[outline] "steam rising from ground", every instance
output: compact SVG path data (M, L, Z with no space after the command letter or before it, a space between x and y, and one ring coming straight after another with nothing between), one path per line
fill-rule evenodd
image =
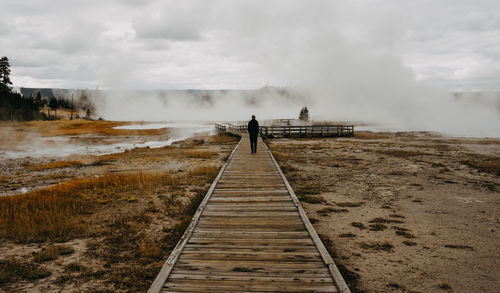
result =
M277 88L266 88L257 92L233 91L192 92L188 91L155 92L107 91L100 109L105 119L162 121L189 120L245 120L255 113L259 119L280 118L296 118L301 106L308 106L313 120L362 121L374 123L381 127L399 130L431 130L453 135L490 136L500 136L500 116L498 108L498 100L493 102L496 106L485 106L473 97L467 102L459 101L450 93L452 89L439 88L418 80L415 73L405 65L396 45L404 35L396 26L401 23L386 6L380 15L365 15L369 20L362 26L352 23L345 15L358 15L354 12L363 8L361 3L347 5L323 1L321 5L301 4L288 5L288 1L263 2L258 1L231 4L214 1L210 3L190 35L199 37L198 42L187 43L183 40L172 40L172 46L177 45L194 50L216 36L215 47L208 48L219 56L229 56L243 63L250 62L263 74L261 78L267 82L285 86L289 92L285 95ZM133 80L138 77L125 74L130 70L114 69L107 67L113 74L112 82L104 86L118 88L130 85L119 82ZM187 5L183 11L186 17L200 8ZM157 16L158 20L169 17L162 12ZM172 31L176 26L172 25L165 31ZM127 66L134 68L132 59ZM162 25L160 20L155 27Z
M484 93L468 94L453 94L408 80L401 81L401 77L394 77L394 85L384 78L380 81L362 80L357 84L345 82L306 90L304 86L299 90L308 94L293 94L280 88L269 87L256 91L109 91L99 100L98 109L100 115L111 120L164 121L245 121L254 113L259 119L296 118L301 107L305 105L309 107L312 119L316 120L358 122L367 122L372 124L371 130L395 130L400 131L417 130L434 131L457 136L500 136L500 98L498 94L488 96Z

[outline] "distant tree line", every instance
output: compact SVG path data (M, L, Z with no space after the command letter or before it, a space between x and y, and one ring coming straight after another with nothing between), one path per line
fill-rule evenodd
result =
M62 109L81 110L85 113L85 117L89 119L94 110L94 107L89 98L88 94L85 90L81 90L75 102L71 98L61 97L56 97L54 94L49 97L42 97L40 91L31 94L25 95L13 91L12 83L10 79L10 66L8 58L4 56L0 60L0 120L14 120L18 121L41 120L52 120L57 119L57 109ZM79 117L75 112L75 118ZM73 117L73 111L70 116Z

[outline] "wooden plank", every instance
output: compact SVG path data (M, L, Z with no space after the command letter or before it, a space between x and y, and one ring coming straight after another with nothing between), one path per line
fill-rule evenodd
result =
M231 263L227 260L203 260L183 259L179 259L177 263L180 266L184 265L193 266L202 266L218 268L228 267L235 268L249 268L254 270L267 269L274 269L278 270L285 269L293 269L297 270L308 269L327 269L322 260L313 261L309 262L294 261L284 262L268 261L260 260L231 260Z
M292 188L272 154L265 145L266 150L269 152L270 156L276 167L276 168L282 177L285 184L295 205L296 205L300 215L313 241L317 247L325 264L327 265L334 280L340 293L350 293L350 289L348 287L339 271L325 247L316 232L309 220L299 201Z
M278 276L301 277L331 277L329 271L326 269L301 269L297 270L296 268L286 269L274 269L256 268L256 269L241 267L227 267L215 268L203 266L183 266L177 265L171 273L185 274L200 275L235 276Z
M297 239L310 238L308 233L304 231L292 232L284 232L280 231L270 232L241 231L210 230L202 229L194 229L195 237L210 238L232 238L237 239L241 238L246 239Z
M162 292L328 292L338 292L338 283L332 273L331 263L327 263L323 254L307 225L300 211L300 205L279 167L262 140L257 141L259 152L254 155L250 154L248 136L243 136L211 187L210 196L205 198L198 210L199 214L195 222L190 224L188 236L179 242L182 248L176 255L174 262L169 263L172 255L164 266L169 265ZM291 134L293 129L288 128L287 133Z
M183 248L186 244L194 230L197 223L201 215L204 208L209 200L211 195L215 188L219 179L221 178L224 171L227 166L236 152L236 151L241 143L241 139L238 144L233 150L230 155L228 159L225 163L221 168L218 174L197 210L190 223L190 224L165 263L162 267L157 277L156 277L148 291L148 292L152 293L159 292L163 286L169 275L175 263L179 257L181 253Z
M210 280L189 280L175 279L166 284L164 288L168 290L190 291L194 290L198 290L198 292L210 292L214 289L230 291L230 292L249 291L276 292L338 292L335 286L331 283L302 283L297 281L293 282L249 281Z
M290 245L314 245L313 240L309 238L295 239L297 238L289 239L278 239L274 238L266 239L249 239L242 239L234 238L236 239L218 238L200 238L193 235L190 240L190 244L201 244L210 245L212 244L227 245L285 245L289 246Z

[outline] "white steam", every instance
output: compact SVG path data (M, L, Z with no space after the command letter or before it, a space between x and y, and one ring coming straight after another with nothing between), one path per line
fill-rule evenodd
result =
M158 92L107 91L100 108L102 114L106 119L121 120L171 121L182 120L246 120L254 113L259 119L284 118L295 118L303 105L309 106L311 119L341 121L366 121L397 130L427 130L462 136L500 136L500 115L497 107L488 107L472 98L467 102L459 101L450 93L453 89L439 88L418 80L413 70L404 63L399 43L411 34L422 35L423 31L416 30L428 24L418 22L410 10L391 10L398 6L398 1L388 4L378 1L371 6L362 1L345 2L319 1L314 4L304 1L208 1L201 16L196 5L186 6L181 12L189 18L191 8L198 20L189 28L189 22L183 22L181 31L189 31L191 38L170 38L173 27L164 28L167 36L158 33L158 27L153 27L156 34L147 33L148 27L136 26L137 36L162 37L168 44L166 59L179 58L181 64L169 63L173 72L185 66L200 69L185 77L186 81L179 81L179 76L168 74L164 83L182 85L203 84L203 80L216 84L209 75L213 64L204 62L203 58L213 61L220 60L222 64L215 76L224 71L225 59L237 60L241 64L253 64L253 69L243 65L240 74L234 74L242 80L248 75L256 82L255 73L260 73L264 83L282 85L290 91L291 95L282 95L275 89L258 91L254 93L241 91L212 91L206 98L203 92L176 91ZM138 88L147 86L150 80L143 63L153 64L152 59L161 58L162 51L155 50L147 57L132 55L125 62L127 69L105 65L112 78L102 79L106 88L125 88L138 79ZM156 18L158 25L169 18L169 11L160 9ZM414 23L412 28L405 28L405 16ZM187 56L201 57L193 65ZM380 13L371 12L365 7L380 8ZM151 72L161 71L156 65L151 65ZM134 68L142 68L143 74L139 76ZM205 43L210 54L203 54ZM152 74L152 78L161 79L159 75ZM197 71L204 73L202 81Z

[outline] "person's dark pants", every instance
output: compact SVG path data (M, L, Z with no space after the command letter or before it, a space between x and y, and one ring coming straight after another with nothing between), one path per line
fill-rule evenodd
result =
M254 153L258 152L257 151L257 138L258 136L257 135L253 136L255 135L250 135L251 148L251 152Z

